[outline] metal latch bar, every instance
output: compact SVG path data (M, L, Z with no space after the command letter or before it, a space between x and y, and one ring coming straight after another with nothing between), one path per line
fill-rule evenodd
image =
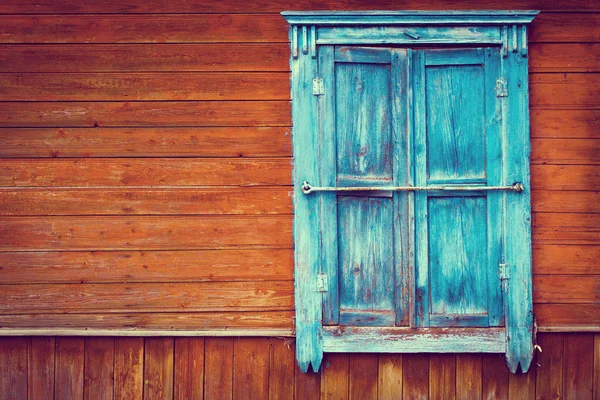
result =
M366 187L318 187L310 185L307 181L304 181L302 185L302 190L304 194L309 194L315 192L342 192L365 191L510 191L521 192L525 190L523 184L518 182L508 186L462 186L458 185L454 186L426 186L422 187L416 186L388 186Z

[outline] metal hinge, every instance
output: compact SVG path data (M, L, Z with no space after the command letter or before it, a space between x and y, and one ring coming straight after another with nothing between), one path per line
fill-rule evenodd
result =
M317 277L317 290L320 292L327 292L328 290L328 276L325 274L318 274Z
M509 268L507 264L503 263L500 263L499 266L499 276L501 280L506 280L510 278Z
M496 82L496 86L495 88L497 97L506 97L508 96L507 87L507 83L505 79L501 78L498 78Z
M324 95L324 83L322 78L313 78L313 95L320 96L320 95Z

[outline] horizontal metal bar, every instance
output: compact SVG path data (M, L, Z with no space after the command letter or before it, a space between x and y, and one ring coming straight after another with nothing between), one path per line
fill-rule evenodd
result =
M303 181L302 190L304 194L309 194L315 192L343 192L366 191L509 191L522 192L524 188L523 184L518 182L508 186L492 186L458 185L454 186L450 185L446 186L426 186L422 187L410 186L386 186L364 187L318 187L310 185L307 181Z

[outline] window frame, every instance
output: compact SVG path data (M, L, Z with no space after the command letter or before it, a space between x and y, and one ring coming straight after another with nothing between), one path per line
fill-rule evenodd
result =
M318 371L324 352L484 352L505 353L510 371L516 372L519 366L524 373L530 367L533 351L533 317L531 271L531 226L529 160L529 116L527 27L539 11L385 11L349 12L282 12L289 24L293 132L294 172L295 305L296 309L296 357L301 370L306 373L311 364L314 371ZM506 237L503 269L505 328L382 328L378 329L357 327L324 328L322 322L322 305L321 226L321 196L306 196L302 190L303 181L308 181L317 186L322 182L317 155L321 150L319 144L319 100L320 94L319 79L318 48L323 45L385 45L411 48L426 45L454 47L474 45L499 47L501 81L498 88L502 109L501 130L505 139L504 170L505 179L523 183L524 191L505 205L506 221L510 221L510 234Z

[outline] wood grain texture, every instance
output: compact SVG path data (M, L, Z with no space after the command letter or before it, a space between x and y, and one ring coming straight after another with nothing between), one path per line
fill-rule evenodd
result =
M235 72L257 71L268 72L289 72L288 53L288 44L236 44L97 44L93 45L81 44L50 44L42 46L25 44L21 45L0 45L0 72L24 73L29 72L59 73L72 72L133 72L137 71L170 72L202 72L206 71ZM585 58L580 47L571 51L576 57Z
M55 384L54 399L79 399L83 398L84 392L84 376L85 354L85 338L65 337L56 338L55 373Z
M589 13L549 13L543 12L535 18L529 30L529 42L570 42L574 43L581 42L597 42L600 35L600 14L591 12Z
M33 287L28 285L16 285L4 287L0 294L0 313L5 314L78 312L85 313L110 312L144 312L161 311L165 312L220 311L243 311L272 310L277 311L293 309L293 283L288 281L266 282L215 282L194 283L118 284L41 284Z
M509 383L508 387L509 399L513 400L523 400L532 399L536 398L535 393L536 377L537 365L536 363L536 368L532 368L525 374L509 374Z
M590 164L595 165L600 164L600 139L533 139L531 143L532 148L531 159L531 164L572 164L583 165Z
M255 159L231 158L205 159L188 159L162 158L160 159L67 159L58 160L30 159L10 159L2 161L3 168L0 174L0 187L90 187L99 186L103 189L107 186L119 187L134 186L158 186L158 188L184 186L223 186L227 185L244 186L271 185L290 185L291 167L289 158Z
M173 400L197 400L203 398L204 371L205 339L201 337L199 338L176 338L174 352L174 389Z
M234 365L233 388L233 400L240 400L248 398L248 394L251 393L257 398L266 399L269 397L269 381L270 343L264 339L254 338L236 338L234 341L234 356L233 361Z
M295 385L295 360L293 346L293 340L289 339L273 338L270 342L269 380L268 386L269 390L268 400L286 400L293 396Z
M211 215L292 214L292 201L290 187L272 187L254 188L201 188L135 189L119 188L87 189L83 188L69 189L50 189L14 190L8 189L0 190L0 214L5 216L32 215L48 216L55 215Z
M293 280L293 262L291 250L202 250L198 251L124 252L120 251L68 252L40 252L0 253L0 275L2 284L45 283L112 283L135 282L185 282L214 281L245 281L276 280L289 281Z
M100 44L115 43L236 43L277 42L288 43L286 21L278 14L256 16L251 14L208 14L174 15L46 15L27 16L23 15L0 15L0 43L69 43L96 43Z
M103 157L107 158L124 157L285 157L291 156L291 129L287 127L205 127L171 128L99 128L0 128L0 157L52 158L75 157Z
M320 398L323 400L344 400L349 398L349 369L350 359L348 354L325 354L322 365L321 388Z
M556 43L546 44L532 43L529 49L529 72L600 72L600 43L582 43L564 44Z
M456 385L456 355L452 354L431 354L430 359L429 372L430 376L429 385L429 395L431 400L443 400L445 399L452 400L457 398Z
M578 333L564 336L564 342L563 391L565 399L580 399L585 400L593 398L593 393L594 345L594 334L590 333Z
M482 357L482 399L487 400L509 400L509 376L512 375L504 366L505 362L505 358L503 355L493 354L484 354Z
M578 274L585 275L591 275L600 274L600 268L596 262L600 257L600 246L578 245L537 245L533 247L533 273L540 275L567 274L574 275Z
M28 350L28 375L27 380L28 398L44 400L54 400L55 370L55 352L56 346L54 337L39 337L37 338L31 338Z
M223 399L232 399L233 389L233 339L227 338L205 338L205 371L204 394L205 398L218 400Z
M572 190L593 191L597 191L600 184L600 166L594 165L531 165L531 185L538 190L557 190L568 191Z
M542 352L538 353L537 362L538 366L536 374L536 398L562 398L563 392L563 364L564 334L555 334L553 335L544 335L538 339L538 344L542 347Z
M482 355L476 354L458 354L456 357L456 391L461 394L460 397L466 399L482 399Z
M429 354L405 354L403 357L403 365L402 369L403 375L403 399L408 400L429 399L429 384L430 380L429 367Z
M545 304L535 304L535 311L536 319L539 327L545 330L553 330L556 332L564 331L568 329L579 330L598 330L598 325L596 321L600 321L600 305L595 303L577 304L570 303L562 304L557 304L547 303Z
M183 72L175 74L169 72L155 73L97 73L93 74L31 73L18 73L0 74L0 99L7 101L109 101L190 100L290 100L288 73L203 73Z
M58 250L139 250L202 249L221 249L245 246L278 249L291 247L291 221L289 217L267 217L263 218L245 217L191 217L180 219L164 216L119 218L113 217L50 217L4 217L0 218L0 251L37 250L43 251Z
M321 382L322 370L317 373L312 371L302 372L299 367L294 361L295 368L294 372L295 372L294 398L298 400L320 400L321 392Z
M378 358L377 354L350 354L349 373L349 400L362 400L372 398L377 398L378 394Z
M128 338L120 337L115 339L114 380L114 400L141 400L143 396L144 350L144 338Z
M30 328L34 329L53 327L61 329L96 330L102 330L111 336L111 329L121 329L129 332L133 337L137 333L141 335L144 331L155 332L159 331L166 335L170 332L185 331L189 333L197 330L205 335L214 331L216 335L227 335L229 331L236 332L236 336L245 331L249 335L271 335L275 333L282 336L293 336L293 311L253 311L187 312L163 313L159 312L143 313L109 313L95 312L91 314L42 314L36 313L12 315L3 315L0 319L0 326L7 329Z
M581 276L569 275L535 275L533 280L535 288L534 295L534 302L539 303L575 303L579 304L586 303L597 303L600 299L600 275L585 275Z
M530 107L533 109L558 109L562 110L571 108L574 109L598 109L598 103L597 99L600 94L600 75L595 73L584 74L576 73L553 73L535 74L530 75L529 83L531 92L530 97Z
M0 397L8 399L23 399L27 398L28 392L28 340L25 338L8 338L0 343Z
M0 127L60 127L64 128L77 127L166 127L243 126L290 126L289 101L209 101L161 102L149 101L147 102L5 102L0 110Z
M534 244L557 244L594 245L600 242L600 214L581 214L559 213L540 213L533 215L533 224L534 228L533 241Z
M381 399L398 400L402 399L403 384L402 373L402 354L379 354L378 377L377 387L378 389L377 398Z
M532 208L534 212L556 212L579 213L600 213L600 191L566 191L532 190Z
M235 2L207 3L201 0L186 1L178 0L165 3L159 0L154 0L141 3L136 0L119 1L115 0L101 1L93 0L72 4L64 1L40 0L24 4L18 0L6 0L0 9L0 13L47 14L61 13L66 14L91 13L186 13L213 12L242 13L278 13L282 10L341 9L368 10L378 9L387 10L398 10L398 3L392 0L378 0L366 2L351 0L331 0L315 2L314 0L290 1L271 0L258 3L242 4ZM507 1L486 1L486 9L540 9L546 11L600 11L600 7L593 1L585 0L579 0L575 2L564 0L548 3L542 0L511 0ZM447 9L447 5L436 0L428 0L424 1L410 0L402 4L405 9L443 10ZM453 9L464 10L477 9L481 3L476 0L461 0L453 4Z
M533 109L530 114L531 120L531 138L538 138L545 137L552 138L585 138L596 139L600 137L600 110L541 110Z
M174 338L145 338L144 361L144 399L168 400L173 398L174 382Z
M84 400L91 399L112 400L114 397L114 379L115 373L114 369L115 353L115 338L86 338L85 345L85 355L84 382Z

